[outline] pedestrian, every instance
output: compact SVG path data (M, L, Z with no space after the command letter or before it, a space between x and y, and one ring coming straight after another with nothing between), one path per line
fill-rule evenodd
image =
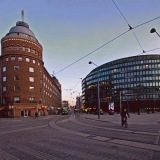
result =
M36 118L38 118L38 112L36 112Z
M127 114L129 119L129 114L127 110L125 109L127 108L123 108L121 114L121 123L122 127L124 124L124 118L126 122L127 120L127 116L126 116Z
M39 113L35 112L35 118L38 118L38 114Z

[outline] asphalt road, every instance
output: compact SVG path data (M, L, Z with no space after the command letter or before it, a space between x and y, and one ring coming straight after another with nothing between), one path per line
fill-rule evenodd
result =
M57 160L99 160L114 159L119 160L123 159L128 160L160 160L160 128L159 117L156 113L156 116L152 115L143 115L140 117L136 117L136 115L131 115L132 118L129 121L129 128L125 128L121 127L119 120L119 116L117 115L110 117L107 115L103 115L100 120L97 120L97 116L81 114L80 115L72 114L61 116L63 115L55 115L43 117L39 117L38 119L30 118L1 119L0 120L0 160L20 160L18 159L27 160L35 160L39 159L46 160L50 159ZM141 123L137 119L139 118ZM152 120L152 123L149 121Z

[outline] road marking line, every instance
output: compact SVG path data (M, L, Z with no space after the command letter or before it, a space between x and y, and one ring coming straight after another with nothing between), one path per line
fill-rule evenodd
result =
M143 143L131 141L122 140L118 139L112 139L108 137L103 137L94 135L96 136L92 138L95 140L106 141L107 141L107 142L121 145L133 147L145 149L156 151L159 151L160 153L160 146L156 145ZM88 138L91 136L95 136L93 135L92 135L76 131L74 131L67 129L61 127L56 125L55 120L50 122L49 123L49 124L51 127L56 129L64 133L72 134L75 135Z
M135 132L133 133L142 134L148 135L159 136L160 134L160 133L155 133L147 132L143 132L137 131L139 132Z
M63 120L55 123L57 124L62 123L64 123L70 120L68 119L64 119L66 120Z
M80 122L75 119L72 121L72 122L82 125L90 127L98 128L108 130L122 132L130 133L141 134L150 135L157 136L155 135L160 136L160 133L156 133L146 132L137 132L130 130L127 129L127 130L122 129L110 128L105 127L97 126L86 124Z
M160 136L160 135L157 135L155 140L154 144L158 144ZM160 129L159 132L160 134Z
M150 150L159 151L160 151L160 146L149 144L137 142L123 140L115 139L107 141L110 143L120 144L121 145L126 145L127 146L141 148Z
M103 141L107 141L111 139L111 138L104 137L98 136L97 136L92 139Z
M62 132L75 135L79 136L86 137L90 136L90 134L83 133L75 131L74 131L60 127L61 126L55 125L58 123L55 123L55 119L54 121L49 122L49 124L51 127L56 129Z

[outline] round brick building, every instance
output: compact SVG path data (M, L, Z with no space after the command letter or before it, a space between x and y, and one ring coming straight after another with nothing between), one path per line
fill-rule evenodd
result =
M54 109L61 106L61 85L55 81L55 77L51 77L47 70L45 69L44 64L42 57L42 53L43 49L41 44L39 43L34 34L29 28L28 24L22 21L16 22L16 26L12 27L8 33L1 40L1 90L1 105L7 107L6 111L8 116L18 117L21 116L34 116L35 112L39 112L39 114L44 114L47 110ZM56 92L56 97L54 96Z

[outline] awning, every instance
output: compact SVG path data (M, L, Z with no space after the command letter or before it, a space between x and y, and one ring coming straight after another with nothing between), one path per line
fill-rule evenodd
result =
M31 109L35 109L37 107L15 107L15 109L25 109L23 110Z

